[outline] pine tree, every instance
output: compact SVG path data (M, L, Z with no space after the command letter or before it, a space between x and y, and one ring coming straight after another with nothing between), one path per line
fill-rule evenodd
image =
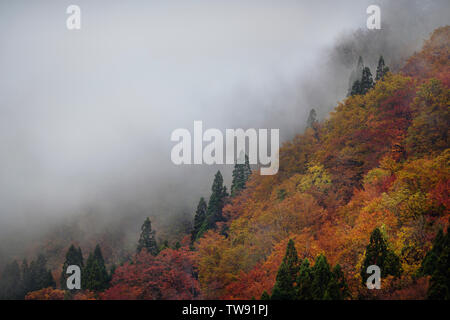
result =
M236 196L239 192L245 189L246 183L248 180L251 174L251 169L249 163L249 159L247 155L245 155L245 160L243 161L239 161L235 165L232 175L231 195L232 197ZM239 163L239 162L243 162L244 163ZM242 158L242 153L241 156Z
M361 90L361 84L360 80L356 80L353 84L352 86L350 95L360 95L362 91Z
M207 214L207 205L203 197L201 197L199 202L197 208L194 218L194 224L193 229L191 235L191 241L193 242L198 239L199 232L202 226L205 221Z
M27 291L36 291L45 288L51 287L55 287L56 285L50 270L47 269L46 264L46 260L44 256L40 254L35 261L31 262L29 267L30 277L30 287Z
M270 300L270 297L266 290L265 289L261 296L260 300Z
M314 126L317 122L317 114L315 110L316 109L311 109L307 120L307 128L313 128Z
M30 291L31 291L32 281L30 269L28 263L26 259L25 258L22 262L21 269L21 285L22 295L24 298L26 294Z
M21 286L20 288L21 277L19 265L15 259L14 261L6 265L1 275L0 282L0 300L15 300L23 298L22 291Z
M449 227L445 236L440 229L433 243L433 246L426 256L423 262L420 270L423 275L431 275L430 284L427 294L429 300L450 300L450 237L449 235L450 227Z
M217 222L224 221L223 217L222 212L224 205L225 198L228 196L226 188L223 184L223 178L219 170L215 176L212 186L212 193L208 202L207 215L205 220L199 231L197 238L201 237L203 233L210 229L214 229Z
M72 244L69 248L66 254L66 258L63 267L60 280L60 285L62 289L66 290L67 288L67 279L69 275L66 273L67 269L70 265L74 265L79 266L81 270L82 270L84 266L83 263L83 259L82 255L81 248L76 249L74 245Z
M252 171L249 162L249 158L247 154L245 156L245 161L243 169L245 184L248 181L252 173Z
M298 263L298 257L296 249L292 238L288 243L285 255L278 271L275 284L272 293L271 300L295 300L297 296L295 285L299 268Z
M309 260L305 258L300 266L298 276L296 281L297 285L297 299L300 300L311 300L312 298L312 277L310 265Z
M363 72L360 85L360 90L361 94L366 94L374 85L372 75L369 67L365 67L363 70Z
M442 252L444 247L445 239L442 229L439 229L437 234L433 242L432 248L426 255L423 261L419 270L419 275L423 276L428 275L432 275L436 269L438 260Z
M105 290L108 287L110 278L107 271L101 251L100 247L101 246L97 245L93 253L90 253L85 266L83 270L82 283L82 289L86 290L101 291Z
M332 276L328 284L327 289L325 293L324 299L329 300L343 300L349 296L349 291L348 286L346 282L345 277L339 264L337 264L333 269Z
M380 56L378 63L376 74L376 76L375 80L377 81L382 80L385 75L389 70L389 69L385 64L383 56Z
M401 265L399 257L395 254L392 250L388 249L388 245L381 232L379 228L375 228L370 237L370 242L367 247L365 257L361 271L362 282L364 286L367 280L370 275L367 272L367 268L371 265L375 265L379 267L381 271L381 277L384 277L388 275L392 275L398 277L401 273Z
M158 253L158 247L155 238L155 231L152 231L151 222L149 218L147 217L143 224L141 228L141 232L139 240L138 239L137 253L140 253L142 249L146 249L147 251L153 255L157 255Z
M355 94L354 90L354 86L356 81L360 82L362 75L364 67L364 65L363 60L361 56L359 56L357 64L355 68L352 72L349 79L349 86L347 96L358 94L359 94L359 88Z
M332 273L330 269L330 266L327 261L325 255L319 255L316 259L315 263L312 269L312 276L313 280L312 281L312 298L315 300L322 300L325 298L325 294L328 288L330 280L332 279Z

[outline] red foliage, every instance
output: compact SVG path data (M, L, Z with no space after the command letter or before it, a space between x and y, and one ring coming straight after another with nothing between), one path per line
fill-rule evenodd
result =
M164 299L168 300L181 299L194 299L197 295L199 291L198 283L193 274L193 254L186 248L180 248L179 250L167 249L163 250L156 258L144 250L136 256L132 263L127 263L117 268L112 279L112 286L100 296L103 299L119 300L136 299Z
M25 300L64 300L65 292L64 290L56 289L49 287L50 288L46 288L36 291L30 292L26 295Z

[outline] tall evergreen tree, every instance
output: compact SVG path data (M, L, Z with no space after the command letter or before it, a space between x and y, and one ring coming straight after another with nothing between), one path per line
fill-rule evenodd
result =
M379 267L381 271L381 277L384 277L388 275L400 276L401 272L401 265L399 257L391 250L388 247L388 245L381 232L379 228L375 228L370 237L370 242L367 247L365 257L361 271L362 282L364 286L367 280L370 275L367 272L367 268L371 265L375 265Z
M340 265L338 263L333 269L331 278L328 284L324 297L325 300L343 300L349 296L349 291L348 286L346 282L344 274Z
M157 255L158 253L158 248L155 237L155 231L152 230L151 222L149 218L147 217L143 224L141 228L141 232L139 240L138 239L137 253L141 252L141 250L145 248L147 251L153 255Z
M245 161L243 169L243 174L245 182L247 182L249 179L252 173L252 171L249 162L249 158L247 154L245 154Z
M278 271L275 284L272 293L271 299L276 300L295 300L297 296L295 285L297 278L297 274L299 269L297 252L294 243L292 239L290 239L287 246L285 255Z
M46 266L46 260L44 256L40 254L35 261L31 262L29 267L31 283L30 282L30 287L28 291L36 291L45 288L51 287L55 287L56 285L50 270Z
M362 75L364 67L364 65L363 60L361 56L359 56L357 64L355 68L352 72L349 79L348 91L347 96L351 95L360 94L358 89L358 92L354 93L354 86L356 81L360 82Z
M30 269L29 265L26 259L25 258L22 262L21 269L21 284L22 294L23 298L30 290L31 292L32 281Z
M245 189L246 182L247 182L251 174L251 169L249 163L249 159L247 155L245 155L245 160L243 159L237 163L235 165L232 175L231 195L232 197L236 196L239 192ZM239 162L243 162L244 163L239 163ZM242 158L242 153L241 156Z
M86 263L85 267L82 274L82 289L86 290L98 291L102 291L108 288L109 282L110 280L99 245L97 245L93 253L90 253Z
M222 175L220 171L218 171L215 176L212 186L212 193L208 203L207 214L206 218L199 231L197 238L201 237L203 233L210 229L214 229L216 227L216 223L224 220L222 213L226 197L228 196L226 188L223 184L223 179Z
M445 234L440 230L435 238L432 249L427 254L423 262L420 270L423 275L431 275L430 284L427 294L429 299L434 300L450 300L450 235L449 237L450 226Z
M439 229L437 234L433 242L433 245L430 251L426 255L423 261L419 270L419 275L425 276L426 275L432 275L436 269L438 260L444 248L445 240L444 234L442 229Z
M372 75L369 67L364 67L360 85L361 93L362 94L366 94L374 85Z
M20 285L21 281L21 277L19 265L15 259L14 261L6 265L1 275L0 282L0 300L15 300L23 298L22 291Z
M270 300L270 297L266 290L265 289L261 296L260 300Z
M312 298L312 274L309 261L306 257L300 266L298 275L296 283L297 283L297 299L300 300L311 300Z
M84 266L83 263L83 259L82 255L81 248L76 249L74 245L72 244L69 248L66 254L65 262L64 262L60 279L60 285L62 289L67 290L67 279L69 275L66 273L67 269L70 265L74 265L79 266L81 270L82 270Z
M311 289L312 295L313 300L320 300L324 299L327 290L329 285L329 283L332 278L332 273L330 269L330 265L328 263L324 255L319 255L316 259L315 263L312 269L312 291Z
M307 128L313 128L313 127L317 122L317 114L314 108L312 110L311 108L307 121Z
M197 238L199 234L199 232L202 226L205 221L207 214L207 205L203 197L201 197L199 202L197 208L194 218L194 224L193 229L191 235L191 242L194 242Z
M378 63L377 69L376 72L376 76L375 80L377 81L381 80L384 76L389 70L389 69L385 64L383 56L380 56Z
M350 95L360 95L362 91L361 90L361 84L360 80L356 80L353 84L353 86L352 86Z

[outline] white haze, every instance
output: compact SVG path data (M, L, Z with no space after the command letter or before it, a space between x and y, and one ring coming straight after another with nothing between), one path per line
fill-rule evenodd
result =
M170 133L177 128L192 128L193 120L202 120L206 128L279 128L284 141L303 129L309 110L314 107L323 118L346 93L348 77L357 55L367 53L371 67L380 53L384 54L388 63L400 64L402 59L417 49L433 29L446 23L449 6L445 1L398 1L393 5L386 1L200 1L74 0L48 1L0 0L0 239L3 244L0 249L9 252L18 239L42 232L46 228L67 218L90 212L109 219L122 219L147 216L175 216L182 213L191 214L200 196L208 197L214 172L220 168L230 184L231 167L187 166L177 167L170 162ZM367 47L387 52L370 52L354 44L353 30L366 27L366 7L373 3L381 5L383 27L389 22L389 34L378 41L372 41L376 31L362 36L362 40L371 42ZM82 12L82 30L67 31L65 9L71 4L80 5Z

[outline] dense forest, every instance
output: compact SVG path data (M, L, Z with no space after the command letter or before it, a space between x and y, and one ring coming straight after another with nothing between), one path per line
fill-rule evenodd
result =
M352 299L450 299L450 271L449 206L450 174L449 170L450 30L449 26L436 29L421 50L410 57L401 70L391 72L381 55L375 71L364 65L364 56L359 59L348 95L324 121L318 121L315 109L311 110L305 131L280 147L280 172L273 176L260 176L248 163L236 164L232 176L232 184L228 192L220 171L213 177L210 197L200 199L190 228L166 241L159 241L150 219L144 220L133 252L128 252L118 259L112 259L99 239L99 244L88 248L81 248L75 243L62 247L54 256L38 254L33 261L12 261L3 268L0 280L0 299L289 299L293 300ZM67 290L65 269L70 265L79 265L82 270L82 289ZM367 267L375 264L381 268L381 289L367 290ZM47 258L58 262L49 266Z

